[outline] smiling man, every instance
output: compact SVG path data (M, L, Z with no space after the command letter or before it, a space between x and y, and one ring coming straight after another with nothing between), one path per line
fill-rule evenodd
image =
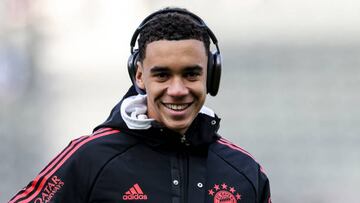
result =
M145 18L133 35L131 42L131 55L128 62L128 69L133 85L125 96L113 109L108 119L102 124L96 127L92 135L84 136L72 141L31 183L17 194L10 202L28 202L43 203L47 202L104 203L137 202L160 203L270 203L270 188L268 179L263 169L248 152L223 138L217 133L220 120L212 110L204 106L207 94L215 96L219 87L221 68L220 52L215 35L198 16L184 9L176 8L167 8L156 12ZM210 51L210 41L215 45L216 51ZM138 39L138 49L133 48Z

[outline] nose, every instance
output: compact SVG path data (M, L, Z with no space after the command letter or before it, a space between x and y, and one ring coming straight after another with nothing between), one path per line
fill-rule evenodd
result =
M178 97L184 96L188 94L189 92L189 91L185 84L184 85L184 81L179 78L174 78L169 85L167 89L167 92L169 96Z

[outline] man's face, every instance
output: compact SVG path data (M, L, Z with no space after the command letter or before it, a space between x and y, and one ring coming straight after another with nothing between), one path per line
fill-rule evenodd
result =
M146 47L146 54L142 63L138 62L138 70L136 76L136 82L138 86L146 91L147 95L148 116L154 119L171 129L182 134L186 131L191 124L205 102L206 92L207 56L203 42L199 40L190 39L188 40L162 40L149 43Z

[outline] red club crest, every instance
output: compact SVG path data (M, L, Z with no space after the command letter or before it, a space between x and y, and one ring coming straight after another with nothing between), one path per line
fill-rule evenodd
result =
M214 203L237 203L239 199L240 201L241 199L241 194L237 193L234 187L231 187L224 183L222 184L215 184L209 191L208 189L208 194L214 198Z

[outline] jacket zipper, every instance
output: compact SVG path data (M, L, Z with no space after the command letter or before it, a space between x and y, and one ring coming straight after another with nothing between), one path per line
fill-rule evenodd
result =
M184 151L180 153L180 167L181 171L180 175L181 183L181 203L187 203L188 195L188 181L189 176L188 171L188 162L189 158L188 153Z
M181 187L181 197L180 202L183 203L187 203L188 197L188 181L189 176L188 171L189 163L188 165L189 159L189 157L186 147L190 145L187 140L185 134L182 134L180 140L181 143L184 144L184 147L182 152L180 152L180 157L179 155L180 161L180 165L181 173L180 171Z

